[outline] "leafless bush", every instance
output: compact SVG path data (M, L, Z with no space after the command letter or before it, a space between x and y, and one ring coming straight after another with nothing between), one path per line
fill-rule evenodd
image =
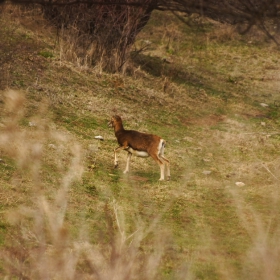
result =
M57 26L62 39L67 41L67 45L63 49L62 53L75 59L81 64L92 64L101 66L101 68L111 72L117 72L124 71L131 45L134 43L136 36L147 22L151 13L149 6L150 0L144 0L141 6L134 6L113 4L111 5L102 5L80 4L71 6L57 7L51 7L47 6L43 7L45 17ZM113 3L118 3L118 1L113 1ZM127 1L128 4L132 1Z

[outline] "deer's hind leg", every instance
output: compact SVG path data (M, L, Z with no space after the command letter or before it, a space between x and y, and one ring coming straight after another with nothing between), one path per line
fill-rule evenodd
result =
M157 162L160 167L160 179L159 179L160 181L164 180L164 173L165 165L164 160L159 157L159 155L155 154L151 154L151 157Z
M170 163L168 159L164 156L165 143L167 143L163 140L162 139L162 143L159 149L158 157L159 157L164 164L165 167L166 165L167 173L167 180L170 180Z

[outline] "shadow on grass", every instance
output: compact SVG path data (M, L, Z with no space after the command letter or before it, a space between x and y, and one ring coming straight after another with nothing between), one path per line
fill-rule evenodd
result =
M178 64L172 63L166 59L163 59L159 57L141 54L132 53L132 59L133 63L137 66L141 66L141 69L152 75L157 77L166 76L170 78L174 82L179 84L183 84L196 86L200 87L203 86L202 78L191 72L191 69Z
M182 85L188 87L193 87L199 90L206 90L208 94L219 97L226 101L233 96L230 91L220 90L217 85L213 85L210 80L203 76L204 73L206 77L216 75L213 73L207 73L208 70L204 68L197 69L193 69L193 67L184 66L184 65L171 62L165 59L155 56L146 55L142 53L137 53L139 54L132 53L131 59L136 67L140 66L142 70L156 77L168 77L169 80L179 85ZM197 91L194 91L196 98ZM221 78L223 83L224 83L223 78Z

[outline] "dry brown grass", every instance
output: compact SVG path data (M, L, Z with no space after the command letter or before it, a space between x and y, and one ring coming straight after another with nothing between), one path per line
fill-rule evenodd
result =
M148 27L141 39L154 40L150 50L145 51L132 76L102 74L96 69L87 69L59 60L59 49L51 59L38 54L44 47L37 36L37 50L30 60L25 51L10 58L10 68L5 66L5 87L22 88L25 93L24 99L17 92L11 92L8 99L4 98L4 91L0 91L1 155L0 170L2 175L0 188L1 216L4 223L0 228L4 240L0 238L2 258L0 264L0 272L2 277L29 278L112 279L112 275L134 279L244 279L276 279L279 275L277 264L279 249L278 171L279 167L279 118L277 107L273 105L278 93L277 70L277 54L271 45L266 49L239 41L223 42L207 40L211 34L199 28L194 31L178 27L175 38L182 34L179 41L171 39L170 46L177 50L177 54L166 53L167 35L163 38L159 27ZM120 155L121 170L113 170L113 150L117 145L113 131L107 128L106 123L110 116L116 113L123 115L126 128L159 134L168 140L166 152L171 161L171 182L157 183L158 168L151 160L134 158L130 176L124 176L121 171L125 164L126 153ZM13 35L16 43L26 31L21 27ZM102 135L106 141L98 143L92 138L96 135ZM34 37L31 33L29 41L32 46ZM146 69L144 62L155 67ZM7 50L16 46L4 44ZM268 107L261 107L260 102L267 103ZM27 41L23 40L21 46L28 46ZM172 19L171 32L176 21ZM35 73L26 71L35 68ZM271 78L262 80L262 76Z

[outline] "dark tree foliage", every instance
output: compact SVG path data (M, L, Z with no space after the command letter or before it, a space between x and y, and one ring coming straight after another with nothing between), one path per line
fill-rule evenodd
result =
M266 30L264 22L268 19L278 20L280 16L280 0L9 0L0 0L0 4L4 5L8 3L27 5L32 3L40 5L46 18L60 29L67 30L78 42L77 47L82 48L91 58L92 63L101 63L102 68L113 72L123 70L128 57L129 51L131 46L134 42L137 35L149 20L151 14L154 10L171 11L184 21L185 15L197 13L218 21L225 22L232 24L242 24L243 27L242 32L248 31L252 26L257 25L270 36L269 32Z

